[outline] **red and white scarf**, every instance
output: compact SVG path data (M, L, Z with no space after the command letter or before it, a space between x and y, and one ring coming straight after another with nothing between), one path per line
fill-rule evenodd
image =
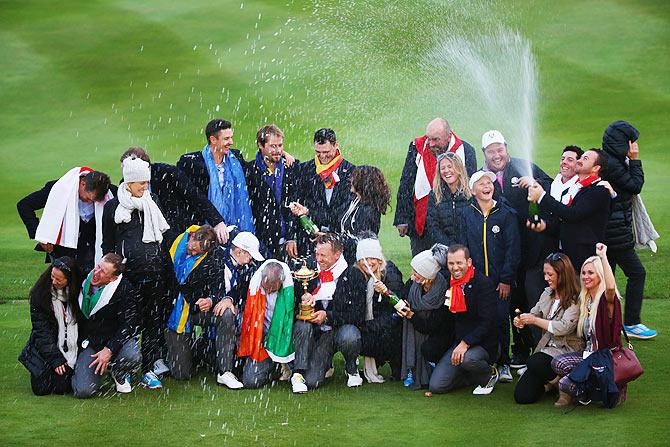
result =
M427 210L428 196L432 189L436 171L437 161L436 157L430 150L428 143L428 137L425 135L414 140L414 142L417 152L417 156L415 160L417 167L417 171L414 188L415 226L418 235L422 237L425 227ZM460 158L465 165L465 155L462 141L452 132L450 132L450 141L446 152L456 153Z
M583 188L587 187L592 184L599 182L601 179L599 176L592 175L578 181L571 186L568 191L567 196L567 206L571 205L575 197L579 192Z
M49 243L75 249L78 245L80 216L79 211L79 179L94 170L87 167L75 167L70 170L53 185L42 213L35 236L35 240L42 243ZM96 226L95 259L96 263L102 256L101 244L102 240L102 216L105 203L114 196L109 190L104 199L95 203L95 222Z
M335 291L337 281L343 272L347 269L348 265L343 255L340 256L333 266L326 270L320 271L318 272L319 283L312 293L315 301L325 300L326 301L332 300L333 295Z

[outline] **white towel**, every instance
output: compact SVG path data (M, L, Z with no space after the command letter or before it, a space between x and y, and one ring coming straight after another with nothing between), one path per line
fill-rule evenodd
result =
M633 229L636 242L635 248L649 248L653 253L657 253L657 246L655 240L660 237L655 229L640 195L634 195L632 199Z
M170 228L161 211L152 198L150 193L147 189L141 197L133 197L125 182L120 184L118 191L118 195L119 205L116 209L114 219L117 224L130 222L133 210L137 210L143 213L143 232L142 241L145 243L158 242L162 242L163 238L162 234Z

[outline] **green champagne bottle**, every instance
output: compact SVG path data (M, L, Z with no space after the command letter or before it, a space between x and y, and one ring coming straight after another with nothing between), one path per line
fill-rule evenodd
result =
M533 224L539 224L541 220L540 217L540 209L538 204L534 202L529 202L528 209L528 220Z
M387 290L384 294L389 300L393 307L398 311L402 310L406 305L405 301L399 298L396 294L389 290Z
M304 215L299 217L299 221L302 227L311 235L315 235L319 230L318 226L306 215Z

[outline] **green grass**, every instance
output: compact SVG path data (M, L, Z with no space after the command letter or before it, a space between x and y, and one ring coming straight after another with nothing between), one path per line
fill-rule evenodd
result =
M137 390L133 395L80 402L68 397L37 398L31 395L26 371L15 360L29 332L27 305L11 300L25 300L29 288L44 267L16 214L15 201L74 166L82 163L119 177L118 155L130 145L146 146L155 161L174 163L181 153L203 147L202 127L213 115L228 118L234 122L236 146L251 156L256 128L273 121L285 130L287 149L304 159L310 156L312 131L325 125L336 129L346 158L382 167L395 193L408 142L435 116L446 115L459 135L477 146L482 131L497 126L476 101L465 101L456 84L440 84L441 74L433 75L423 56L448 30L466 36L501 25L517 30L531 42L539 70L541 92L535 159L549 173L556 172L559 149L568 144L598 146L605 126L614 119L627 118L641 130L640 148L647 180L643 196L657 229L663 234L670 222L664 191L670 163L666 150L667 118L670 114L670 3L663 1L466 2L302 1L67 1L54 6L49 1L5 1L0 4L0 249L0 299L9 303L0 306L1 444L46 444L55 439L101 443L104 435L112 444L205 443L301 445L316 440L338 444L511 443L536 444L558 438L587 445L597 442L664 444L670 400L663 391L669 378L665 345L670 284L666 238L659 239L659 254L640 253L648 272L643 319L662 332L657 341L635 344L648 372L630 387L630 402L612 411L588 408L565 414L554 409L549 400L527 408L511 404L512 385L501 385L492 396L476 400L467 391L426 399L393 383L347 390L340 374L324 388L307 396L293 397L283 384L271 390L234 393L212 387L211 375L185 385L168 380L162 393ZM408 240L397 238L390 212L380 234L385 253L407 272Z

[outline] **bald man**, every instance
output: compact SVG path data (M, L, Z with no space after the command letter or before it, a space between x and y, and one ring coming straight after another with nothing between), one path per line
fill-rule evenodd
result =
M427 125L425 135L415 139L410 143L399 186L394 224L397 227L400 237L409 236L413 256L424 250L429 249L433 242L426 235L425 228L427 205L429 192L432 188L435 175L438 155L447 152L452 152L457 154L465 164L469 176L476 171L477 162L475 150L470 144L458 138L452 130L448 121L443 118L435 118Z

